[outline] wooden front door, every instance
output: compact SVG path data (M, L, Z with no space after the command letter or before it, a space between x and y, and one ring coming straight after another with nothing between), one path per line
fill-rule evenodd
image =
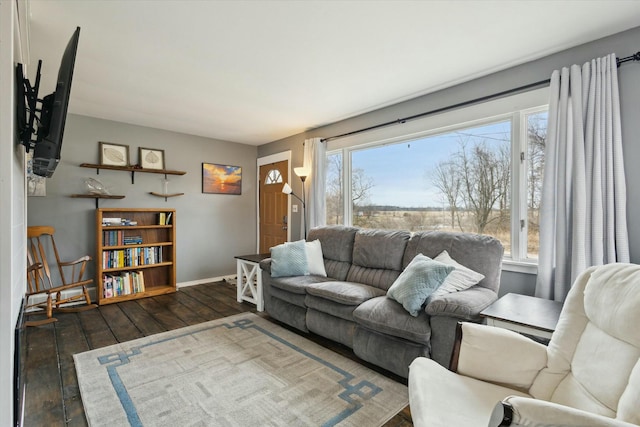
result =
M269 248L287 241L288 229L288 195L282 193L283 184L288 182L288 160L262 165L260 167L259 201L260 231L259 235L260 241L260 253L269 253Z

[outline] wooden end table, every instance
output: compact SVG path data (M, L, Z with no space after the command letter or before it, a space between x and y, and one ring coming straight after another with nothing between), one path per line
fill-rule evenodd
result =
M518 332L543 338L550 339L556 327L563 304L560 302L513 293L508 293L499 299L481 312L480 315L486 319L488 325L500 327Z
M246 301L255 304L259 312L264 311L264 303L262 285L262 279L261 270L259 266L260 261L270 257L270 254L251 254L235 256L237 263L237 302Z

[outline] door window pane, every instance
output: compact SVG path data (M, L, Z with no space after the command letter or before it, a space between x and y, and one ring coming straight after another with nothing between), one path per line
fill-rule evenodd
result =
M275 169L273 169L268 172L266 177L265 180L265 185L270 185L275 184L282 183L282 176L279 170Z

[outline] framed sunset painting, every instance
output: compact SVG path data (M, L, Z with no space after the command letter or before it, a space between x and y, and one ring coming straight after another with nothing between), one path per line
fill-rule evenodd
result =
M202 163L202 192L212 194L222 194L241 195L242 173L242 168L239 166L235 166L206 163Z

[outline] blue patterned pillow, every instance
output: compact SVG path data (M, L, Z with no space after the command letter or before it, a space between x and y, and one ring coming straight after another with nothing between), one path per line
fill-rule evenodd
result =
M434 260L422 254L418 254L414 258L394 282L388 290L387 296L402 304L406 311L416 318L422 306L430 295L443 283L446 278L455 268Z
M306 251L305 241L302 240L294 242L289 242L270 248L271 258L271 276L274 277L300 276L309 274Z

